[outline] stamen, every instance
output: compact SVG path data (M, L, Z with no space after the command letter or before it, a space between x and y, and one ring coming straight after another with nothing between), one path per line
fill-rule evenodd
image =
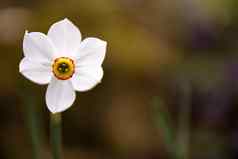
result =
M52 64L53 72L55 76L56 77L61 80L66 80L72 77L73 76L75 67L74 62L72 59L65 57L62 57L55 59L53 66Z

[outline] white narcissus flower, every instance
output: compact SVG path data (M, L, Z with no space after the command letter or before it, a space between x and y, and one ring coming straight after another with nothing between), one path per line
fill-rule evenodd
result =
M38 84L49 84L46 93L46 104L49 110L53 113L62 112L71 106L75 100L76 96L75 90L78 91L86 91L91 89L99 83L103 76L103 70L101 66L105 56L107 43L104 41L97 38L87 38L81 42L81 35L80 31L72 22L67 19L63 20L55 23L50 28L47 35L39 32L25 33L23 44L24 57L21 61L19 67L20 73L30 80Z

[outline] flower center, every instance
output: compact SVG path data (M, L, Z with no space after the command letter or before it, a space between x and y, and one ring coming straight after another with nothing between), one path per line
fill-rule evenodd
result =
M54 75L55 75L55 77L61 80L66 80L72 77L74 73L75 69L74 61L72 59L65 57L61 57L56 59L55 60L52 66Z

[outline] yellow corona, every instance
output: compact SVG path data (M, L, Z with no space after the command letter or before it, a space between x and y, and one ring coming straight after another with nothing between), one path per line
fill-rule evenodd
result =
M61 80L66 80L72 77L75 71L75 65L73 60L67 57L62 57L55 59L53 65L52 65L54 76L55 74L55 77Z

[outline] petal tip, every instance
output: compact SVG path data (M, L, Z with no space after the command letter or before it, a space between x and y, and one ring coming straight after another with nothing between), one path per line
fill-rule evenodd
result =
M103 46L104 45L106 47L108 43L106 42L108 41L101 40Z
M18 68L19 72L20 73L22 74L22 63L21 61Z
M27 30L26 30L25 31L24 35L26 35L30 32Z
M22 75L23 74L24 68L23 67L24 63L26 60L26 58L24 58L20 61L19 66L19 71Z
M29 34L29 31L27 30L26 29L23 37L23 40L25 40L25 37L26 39Z
M73 24L71 20L70 21L67 17L62 20L60 22L68 24Z
M53 110L48 108L51 113L53 114L60 113L59 111Z
M67 17L62 20L64 21L70 21Z
M57 111L56 107L50 105L46 99L46 105L48 109L52 114L59 113L59 111Z
M73 104L72 103L69 107L61 109L60 108L58 109L55 107L51 107L47 105L48 110L53 114L60 113L61 113L65 111L70 108Z

